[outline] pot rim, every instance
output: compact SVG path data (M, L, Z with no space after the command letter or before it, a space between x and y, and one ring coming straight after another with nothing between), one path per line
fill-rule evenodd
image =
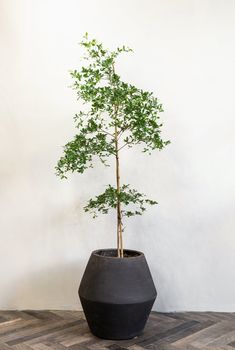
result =
M133 252L137 254L137 255L130 256L121 258L117 256L112 256L97 254L102 251L108 252L106 251L117 251L117 248L99 248L101 249L94 250L91 254L101 258L116 259L128 259L139 258L144 256L144 254L143 252L131 249L124 249L124 253L127 252Z

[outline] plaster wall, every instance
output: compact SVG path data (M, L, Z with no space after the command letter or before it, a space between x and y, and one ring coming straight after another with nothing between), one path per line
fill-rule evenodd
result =
M149 209L145 216L129 219L124 238L126 247L145 251L159 294L155 309L162 311L191 310L235 311L235 234L235 174L234 151L235 147L234 68L235 2L208 0L98 0L40 0L0 0L0 143L0 309L79 309L77 287L91 250L115 245L115 217L111 215L93 220L81 210L87 199L103 190L105 185L114 182L113 168L107 170L100 165L84 174L71 176L67 181L62 181L54 175L54 166L62 152L62 147L74 134L73 116L80 108L73 91L67 87L72 83L67 72L80 66L81 50L78 43L86 31L111 48L124 44L134 48L134 54L125 55L118 62L118 69L123 79L155 93L163 103L166 112L162 116L164 123L163 137L173 142L162 152L156 152L149 158L136 150L123 152L121 161L123 181L131 184L159 202L158 206Z

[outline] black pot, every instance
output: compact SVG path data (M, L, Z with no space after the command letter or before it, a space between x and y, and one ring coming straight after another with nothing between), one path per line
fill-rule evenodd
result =
M113 339L118 340L125 339L129 339L139 335L143 330L154 302L156 298L157 294L146 259L143 253L137 251L127 250L124 251L124 258L118 258L115 249L96 250L92 253L87 265L79 288L79 295L81 302L90 330L95 336L106 339Z

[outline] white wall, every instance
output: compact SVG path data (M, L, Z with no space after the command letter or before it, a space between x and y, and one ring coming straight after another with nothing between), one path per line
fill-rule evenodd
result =
M72 116L80 110L74 92L68 88L71 82L68 70L78 68L81 51L77 44L86 31L112 48L118 45L126 44L133 48L135 53L123 57L119 62L118 68L123 79L155 92L164 104L164 137L172 139L172 144L162 152L155 152L151 159L136 151L122 153L122 179L159 201L159 206L150 209L145 216L129 220L125 235L125 247L145 251L159 294L155 309L163 311L182 310L202 310L235 311L235 283L234 279L235 255L235 179L234 148L235 144L234 69L235 2L231 0L222 1L208 0L39 0L1 0L0 5L0 96L1 100L0 155L1 159L0 180L0 308L71 309L80 308L77 296L77 287L90 252L95 248L115 246L114 216L105 216L94 221L81 210L88 198L102 190L104 185L114 180L114 173L99 166L83 175L76 175L63 182L54 175L54 166L61 153L61 146L72 137L74 132Z

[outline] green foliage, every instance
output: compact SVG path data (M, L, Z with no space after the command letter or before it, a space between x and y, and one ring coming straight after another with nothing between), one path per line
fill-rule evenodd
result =
M99 213L106 214L108 213L110 209L116 209L118 200L119 198L120 203L127 207L127 209L122 211L122 216L126 216L128 217L136 215L142 215L146 209L143 205L148 204L152 205L157 204L157 202L149 199L146 199L144 194L138 192L134 189L130 189L130 185L124 185L120 188L120 192L118 193L117 189L109 185L105 191L105 192L95 197L95 199L90 199L87 205L84 209L86 212L90 212L94 218L98 216Z
M78 121L77 127L80 128L80 132L76 135L73 140L67 143L64 147L64 156L60 158L56 167L57 173L61 178L66 178L65 174L69 171L83 173L86 168L93 167L92 159L93 161L93 156L98 156L101 161L106 165L106 158L112 154L113 156L115 153L115 149L113 143L107 140L107 134L103 133L100 129L100 125L96 119L89 118L86 124L81 118L82 112L78 115L80 116L76 115L75 120Z
M94 166L94 160L98 158L104 165L108 166L108 158L116 156L125 147L132 147L138 144L142 145L143 152L151 153L155 149L162 150L170 141L163 141L161 137L161 130L162 124L159 120L159 115L163 110L162 105L152 92L145 91L121 80L120 76L115 72L115 62L120 53L126 53L133 50L125 46L119 47L114 51L109 51L94 39L89 41L87 33L81 43L86 53L84 57L85 63L79 70L75 70L70 73L74 81L73 88L76 92L77 96L86 106L85 110L80 112L74 117L75 125L77 132L74 138L64 146L64 154L59 160L56 167L56 174L62 178L67 178L67 172L74 172L82 173L88 168ZM145 198L144 195L126 185L121 186L120 193L109 184L104 193L90 200L84 209L95 217L100 213L107 214L109 209L117 207L118 199L127 210L122 210L122 215L127 217L144 213L146 204L154 205L156 202ZM116 148L115 137L118 141L118 149ZM115 136L115 128L117 133Z

